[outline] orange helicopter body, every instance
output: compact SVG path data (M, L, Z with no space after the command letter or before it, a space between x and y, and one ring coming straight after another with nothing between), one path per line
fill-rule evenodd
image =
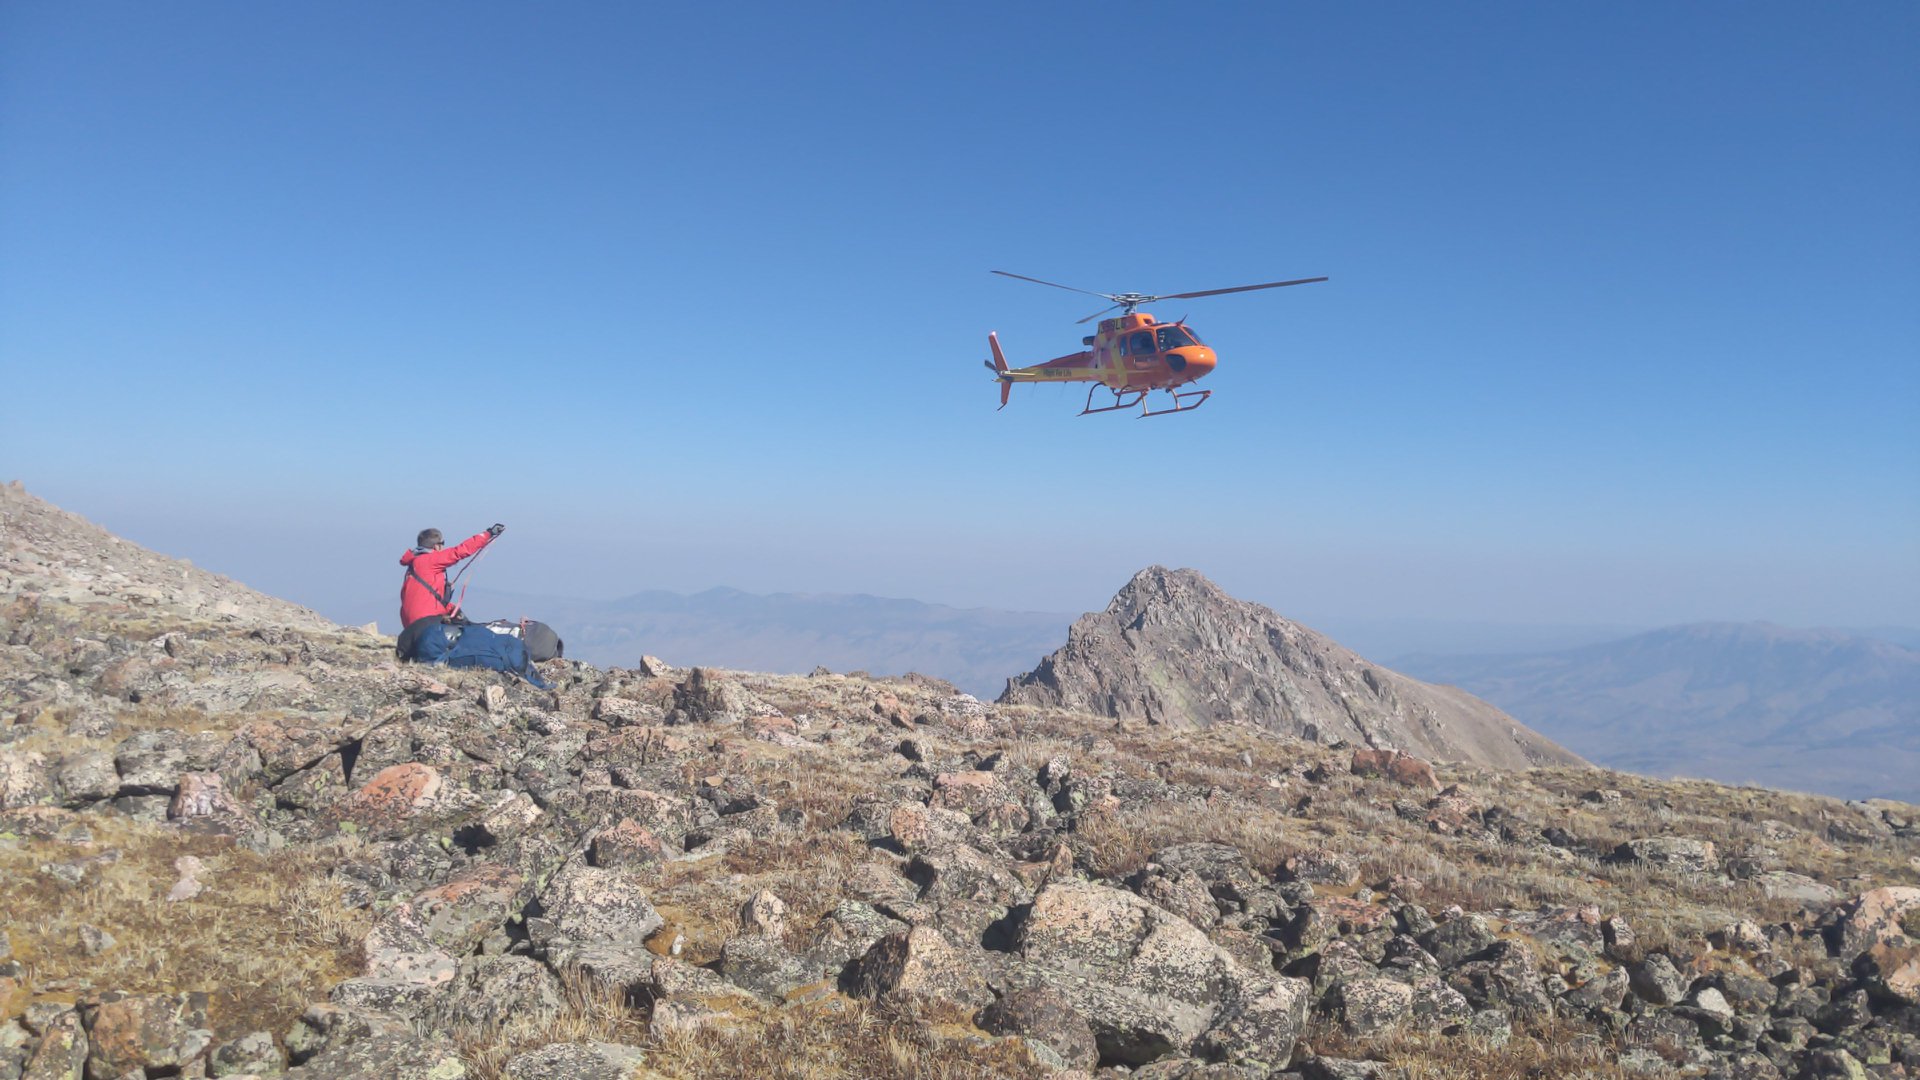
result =
M1183 320L1168 324L1134 308L1139 304L1161 299L1177 299L1325 281L1325 277L1164 296L1133 294L1099 294L1125 309L1121 315L1100 321L1096 334L1081 339L1088 349L1017 369L1007 365L995 332L988 335L992 359L986 362L1000 384L1001 409L1007 404L1013 384L1025 382L1092 382L1082 415L1142 407L1141 416L1163 415L1197 409L1213 391L1179 389L1209 374L1217 364L1216 355ZM1145 403L1149 392L1163 390L1173 397L1172 407L1155 410ZM1102 385L1114 394L1114 403L1095 408L1093 396ZM999 274L1079 292L1087 291L996 270ZM1079 321L1098 318L1104 311Z

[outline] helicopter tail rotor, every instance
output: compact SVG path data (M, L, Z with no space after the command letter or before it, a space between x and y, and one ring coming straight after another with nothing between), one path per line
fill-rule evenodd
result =
M1000 398L1000 408L1004 409L1009 402L1013 379L1007 375L1008 366L997 338L997 332L989 332L989 343L993 358L987 365L996 372L999 384Z

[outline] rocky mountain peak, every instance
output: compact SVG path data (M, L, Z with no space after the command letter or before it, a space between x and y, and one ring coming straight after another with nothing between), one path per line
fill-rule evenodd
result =
M1353 743L1499 767L1578 762L1578 758L1487 703L1455 689L1425 684L1378 666L1320 634L1259 605L1233 598L1197 571L1151 566L1137 573L1101 612L1088 614L1072 624L1066 646L1045 659L1034 671L1010 680L1001 702L1056 706L1180 727L1248 724L1303 738Z

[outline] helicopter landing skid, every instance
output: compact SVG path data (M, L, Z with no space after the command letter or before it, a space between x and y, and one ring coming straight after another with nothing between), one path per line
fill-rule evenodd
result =
M1209 389L1181 393L1171 389L1166 390L1174 399L1174 407L1155 411L1149 407L1142 410L1141 418L1165 415L1198 409L1213 392ZM1189 398L1194 399L1189 405L1184 403Z
M1144 389L1131 389L1124 391L1109 389L1115 399L1112 405L1095 408L1092 404L1093 396L1103 385L1097 384L1090 388L1086 405L1080 415L1085 415L1130 409L1143 402L1148 391Z

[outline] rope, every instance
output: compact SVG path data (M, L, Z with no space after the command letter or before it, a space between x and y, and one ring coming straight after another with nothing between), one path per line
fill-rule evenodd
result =
M452 606L452 613L458 615L463 611L464 600L467 590L468 584L463 582L469 571L476 567L490 549L492 540L479 551L471 561L461 568L448 583L448 590L450 594L454 583L461 583L460 596Z

